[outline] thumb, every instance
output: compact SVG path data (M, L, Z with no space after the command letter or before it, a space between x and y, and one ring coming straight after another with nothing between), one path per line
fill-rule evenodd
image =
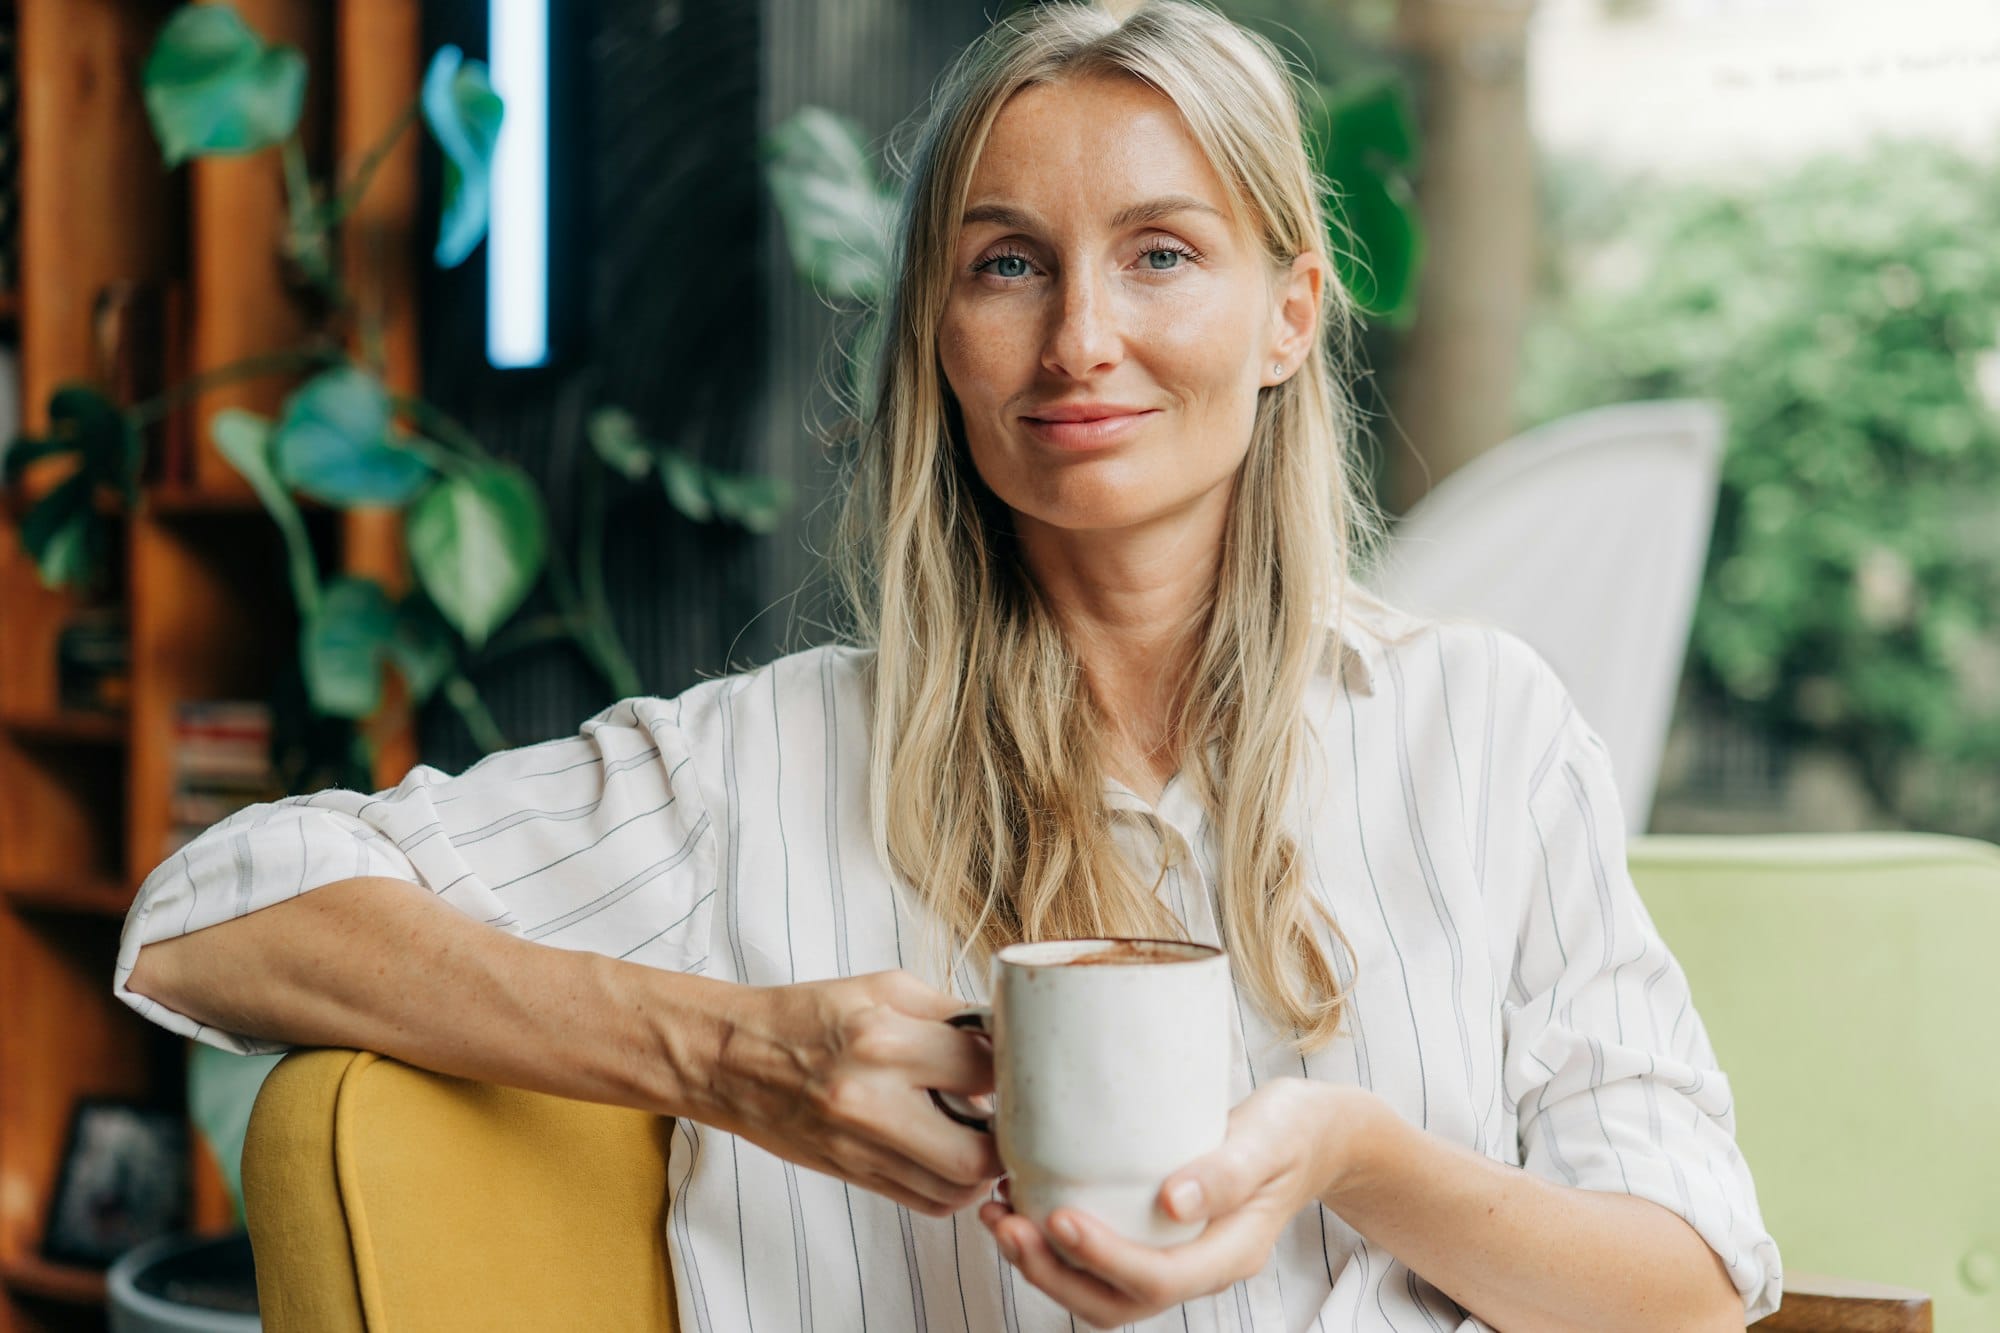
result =
M1239 1147L1226 1145L1176 1171L1163 1183L1159 1198L1162 1208L1177 1221L1190 1221L1221 1216L1233 1211L1247 1201L1256 1184L1248 1162Z

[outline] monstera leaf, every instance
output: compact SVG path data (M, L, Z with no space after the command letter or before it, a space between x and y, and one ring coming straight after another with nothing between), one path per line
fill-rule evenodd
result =
M189 4L177 10L163 28L140 76L148 115L169 167L202 154L244 154L278 143L291 134L300 119L307 76L305 59L295 47L266 44L228 4Z
M36 503L22 519L19 536L46 587L85 586L98 570L108 544L106 516L98 514L94 500L99 489L119 491L128 504L136 502L142 456L141 441L129 418L101 393L85 385L68 384L52 394L48 407L49 429L45 437L18 437L7 450L3 480L9 484L32 463L71 454L78 456L74 470Z
M504 104L492 88L485 63L465 60L459 48L448 44L437 51L426 73L420 95L424 119L444 156L443 189L440 228L434 258L439 267L452 268L465 260L486 233L489 218L491 162L503 120Z

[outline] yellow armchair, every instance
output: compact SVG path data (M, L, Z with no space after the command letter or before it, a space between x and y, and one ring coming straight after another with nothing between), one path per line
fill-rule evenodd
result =
M367 1053L336 1049L294 1051L270 1073L258 1098L243 1152L246 1211L257 1267L262 1323L268 1333L489 1333L495 1330L591 1328L677 1333L665 1230L669 1120L642 1112L445 1077Z

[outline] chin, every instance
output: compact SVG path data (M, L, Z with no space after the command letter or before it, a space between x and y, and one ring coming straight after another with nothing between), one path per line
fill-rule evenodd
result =
M1104 532L1130 529L1169 516L1176 507L1133 497L1118 497L1056 503L1044 503L1018 508L1018 512L1047 528L1068 532Z

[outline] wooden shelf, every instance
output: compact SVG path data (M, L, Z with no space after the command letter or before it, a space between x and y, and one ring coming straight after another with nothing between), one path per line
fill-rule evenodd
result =
M0 730L26 742L98 745L118 745L125 743L128 720L123 714L91 712L79 710L55 710L41 713L0 713Z
M0 1262L0 1281L15 1292L58 1302L80 1305L102 1305L106 1298L106 1277L102 1270L56 1263L36 1257L22 1257Z
M106 488L91 497L110 539L102 587L47 589L21 545L17 522L77 465L74 456L39 461L0 495L0 1009L7 1023L0 1061L0 1257L0 1291L0 1332L54 1333L103 1328L104 1274L36 1255L76 1102L89 1096L174 1105L184 1096L186 1041L139 1015L111 993L118 934L142 876L156 866L171 821L176 705L185 701L267 698L295 650L296 619L279 532L205 430L220 407L275 413L294 381L279 375L202 391L185 410L190 448L178 481L149 481L134 503ZM145 376L177 383L228 362L296 344L317 315L284 287L274 262L287 228L282 160L272 151L164 167L136 78L173 0L0 0L17 22L11 76L18 93L20 288L0 291L0 332L18 345L23 433L46 434L50 396L60 384L108 379L95 306L112 283L182 294ZM315 173L359 160L411 104L423 72L419 7L406 0L237 0L244 20L267 39L299 48L313 74L299 134ZM358 306L381 326L385 381L398 394L418 391L419 139L404 134L339 234ZM123 607L130 636L126 710L106 715L63 708L58 649L66 628L99 605ZM408 575L397 515L302 504L323 569L393 580ZM197 1143L190 1218L197 1233L229 1225L229 1209L217 1172ZM391 785L416 758L407 717L391 713L379 785Z
M130 908L136 889L114 880L90 877L23 876L0 879L0 899L23 908L95 916L122 918Z

